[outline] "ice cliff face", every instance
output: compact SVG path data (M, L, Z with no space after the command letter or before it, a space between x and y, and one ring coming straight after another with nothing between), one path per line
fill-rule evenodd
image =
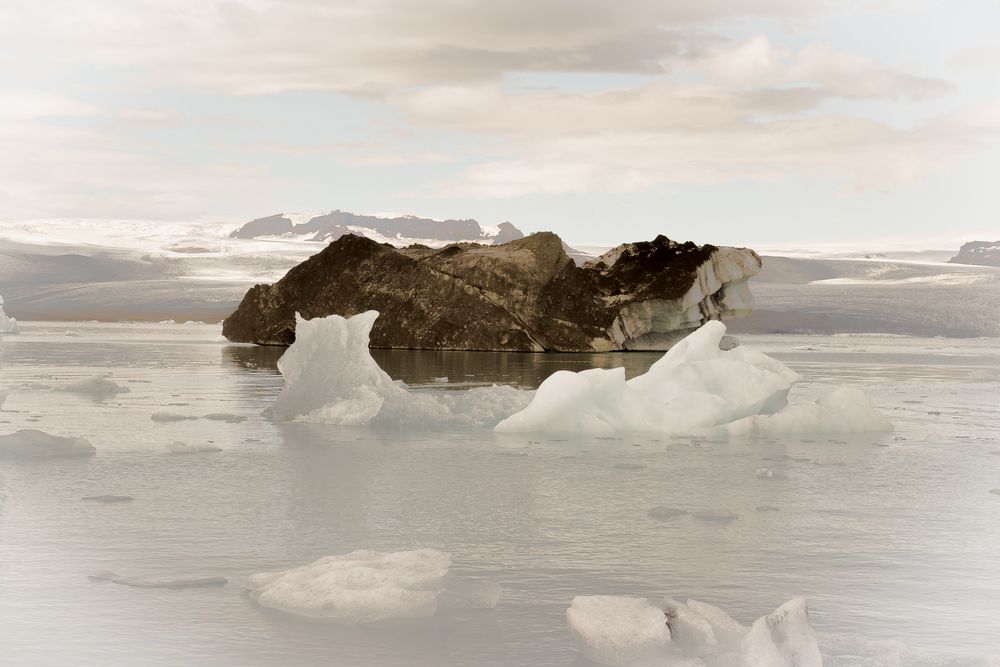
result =
M762 261L753 250L679 243L661 236L649 242L625 244L580 267L568 257L557 235L544 232L496 246L461 243L437 249L416 245L400 249L357 236L345 235L271 285L257 285L248 292L237 310L224 321L223 334L232 341L287 345L295 341L296 311L307 319L337 314L347 317L373 309L382 313L371 332L371 346L395 348L533 351L603 351L623 349L663 349L706 321L747 314L753 305L747 281L759 272Z
M966 243L962 246L958 254L950 260L951 263L968 264L987 266L1000 266L1000 241L991 242L978 241Z

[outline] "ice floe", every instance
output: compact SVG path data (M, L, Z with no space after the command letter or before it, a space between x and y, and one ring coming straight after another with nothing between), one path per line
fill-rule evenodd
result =
M506 386L480 387L464 391L414 392L401 383L393 381L375 362L368 350L369 334L378 315L377 311L369 311L347 318L335 315L307 320L296 314L296 339L277 363L285 385L268 413L275 420L292 420L350 426L373 424L422 424L430 426L460 424L493 426L503 417L523 408L530 399L530 393Z
M15 459L32 459L89 456L96 454L95 448L86 439L77 437L63 437L52 435L42 431L33 429L24 429L10 434L0 435L0 458Z
M683 603L667 597L660 608L645 598L614 596L577 596L566 613L568 629L578 649L591 661L615 667L649 667L653 666L688 667L822 667L822 659L816 636L810 626L806 601L798 597L786 603L772 613L760 618L749 628L743 626L718 607L694 599Z
M327 556L307 565L282 571L253 574L249 580L250 595L260 605L291 614L345 623L361 623L397 618L415 618L433 616L440 606L456 608L490 608L496 605L500 592L499 584L459 577L449 573L451 554L434 549L419 549L410 551L384 552L361 550L341 555Z
M107 581L138 588L153 588L176 589L221 586L228 582L225 577L219 576L185 579L147 579L121 576L109 571L98 571L87 576L92 580L99 581Z

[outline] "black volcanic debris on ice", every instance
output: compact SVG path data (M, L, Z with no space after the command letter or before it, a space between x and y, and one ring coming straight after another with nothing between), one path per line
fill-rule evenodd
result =
M341 236L320 252L292 269L274 285L258 284L248 291L237 310L224 321L223 334L232 341L288 346L294 341L295 312L308 319L335 314L347 316L374 309L381 313L371 334L371 347L392 348L527 351L598 351L629 348L631 340L676 329L669 326L693 295L702 296L693 286L712 281L699 274L712 271L720 249L712 245L680 244L660 235L654 241L625 244L580 267L569 258L558 235L544 231L500 245L461 243L434 250L420 244L401 249L352 234ZM724 296L731 284L722 282L692 306L698 320L685 328L727 313ZM739 283L760 270L760 259L752 250L727 248L740 262Z

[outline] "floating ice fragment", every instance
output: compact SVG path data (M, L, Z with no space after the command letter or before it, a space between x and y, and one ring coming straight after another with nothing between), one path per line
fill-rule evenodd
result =
M574 642L584 656L593 662L616 667L627 667L644 664L670 649L671 635L664 612L644 598L613 596L576 596L566 613L567 625Z
M744 627L718 607L691 599L684 603L666 597L663 612L644 598L608 596L577 596L567 611L567 622L570 633L579 650L591 661L619 667L675 666L704 667L822 667L819 648L809 622L805 601L795 598L772 613L757 620L751 628Z
M0 436L0 458L15 459L29 459L67 457L90 456L96 453L95 449L85 438L54 436L39 430L31 429L25 429L9 434Z
M111 380L107 374L98 374L93 376L76 381L56 388L59 390L88 396L94 399L103 399L121 393L130 393L130 388L122 386Z
M822 658L815 635L809 622L807 603L804 598L795 598L784 604L770 614L755 621L749 633L742 639L741 646L744 667L822 667Z
M268 413L275 420L292 420L350 426L373 424L402 425L424 424L430 426L457 424L493 426L503 417L523 408L530 399L530 393L505 386L481 387L459 392L422 393L410 391L403 385L392 380L371 357L368 347L370 331L378 315L377 311L369 311L347 318L335 315L307 320L296 314L296 339L277 363L285 385Z
M101 581L105 580L124 585L142 588L155 588L180 589L198 587L218 586L225 585L228 581L225 577L218 576L190 579L176 579L154 580L120 576L110 571L99 571L87 576L92 580Z
M755 476L758 478L773 478L774 474L773 470L765 467L755 469Z
M438 597L446 595L450 554L433 549L393 552L364 550L322 558L308 565L283 571L254 574L249 579L250 595L261 605L288 613L338 622L356 623L395 618L431 617L438 609ZM445 596L454 603L478 601L483 605L494 603L499 590L480 588L464 580L454 594Z
M658 506L651 509L646 514L651 518L658 521L669 521L679 517L689 515L688 511L682 509L663 506Z
M185 454L198 453L219 452L223 451L222 448L210 443L187 443L180 441L174 441L166 446L166 452L173 454Z
M164 422L172 422L197 419L197 417L185 415L169 411L158 411L153 413L150 417L151 421Z

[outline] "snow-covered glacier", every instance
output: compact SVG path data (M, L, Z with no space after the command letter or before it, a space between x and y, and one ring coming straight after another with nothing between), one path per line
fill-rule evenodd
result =
M350 426L378 424L495 426L496 432L612 433L625 432L688 433L714 429L734 435L819 432L842 433L892 430L889 421L871 405L862 391L851 388L836 389L820 399L789 404L788 393L800 376L776 359L742 346L726 351L719 348L727 327L719 321L710 321L676 345L643 374L626 381L625 368L558 371L545 380L535 393L506 386L483 387L462 391L416 392L393 380L373 359L368 351L369 334L379 312L369 311L347 318L335 315L307 320L296 314L297 339L277 363L285 384L269 413L272 418Z

